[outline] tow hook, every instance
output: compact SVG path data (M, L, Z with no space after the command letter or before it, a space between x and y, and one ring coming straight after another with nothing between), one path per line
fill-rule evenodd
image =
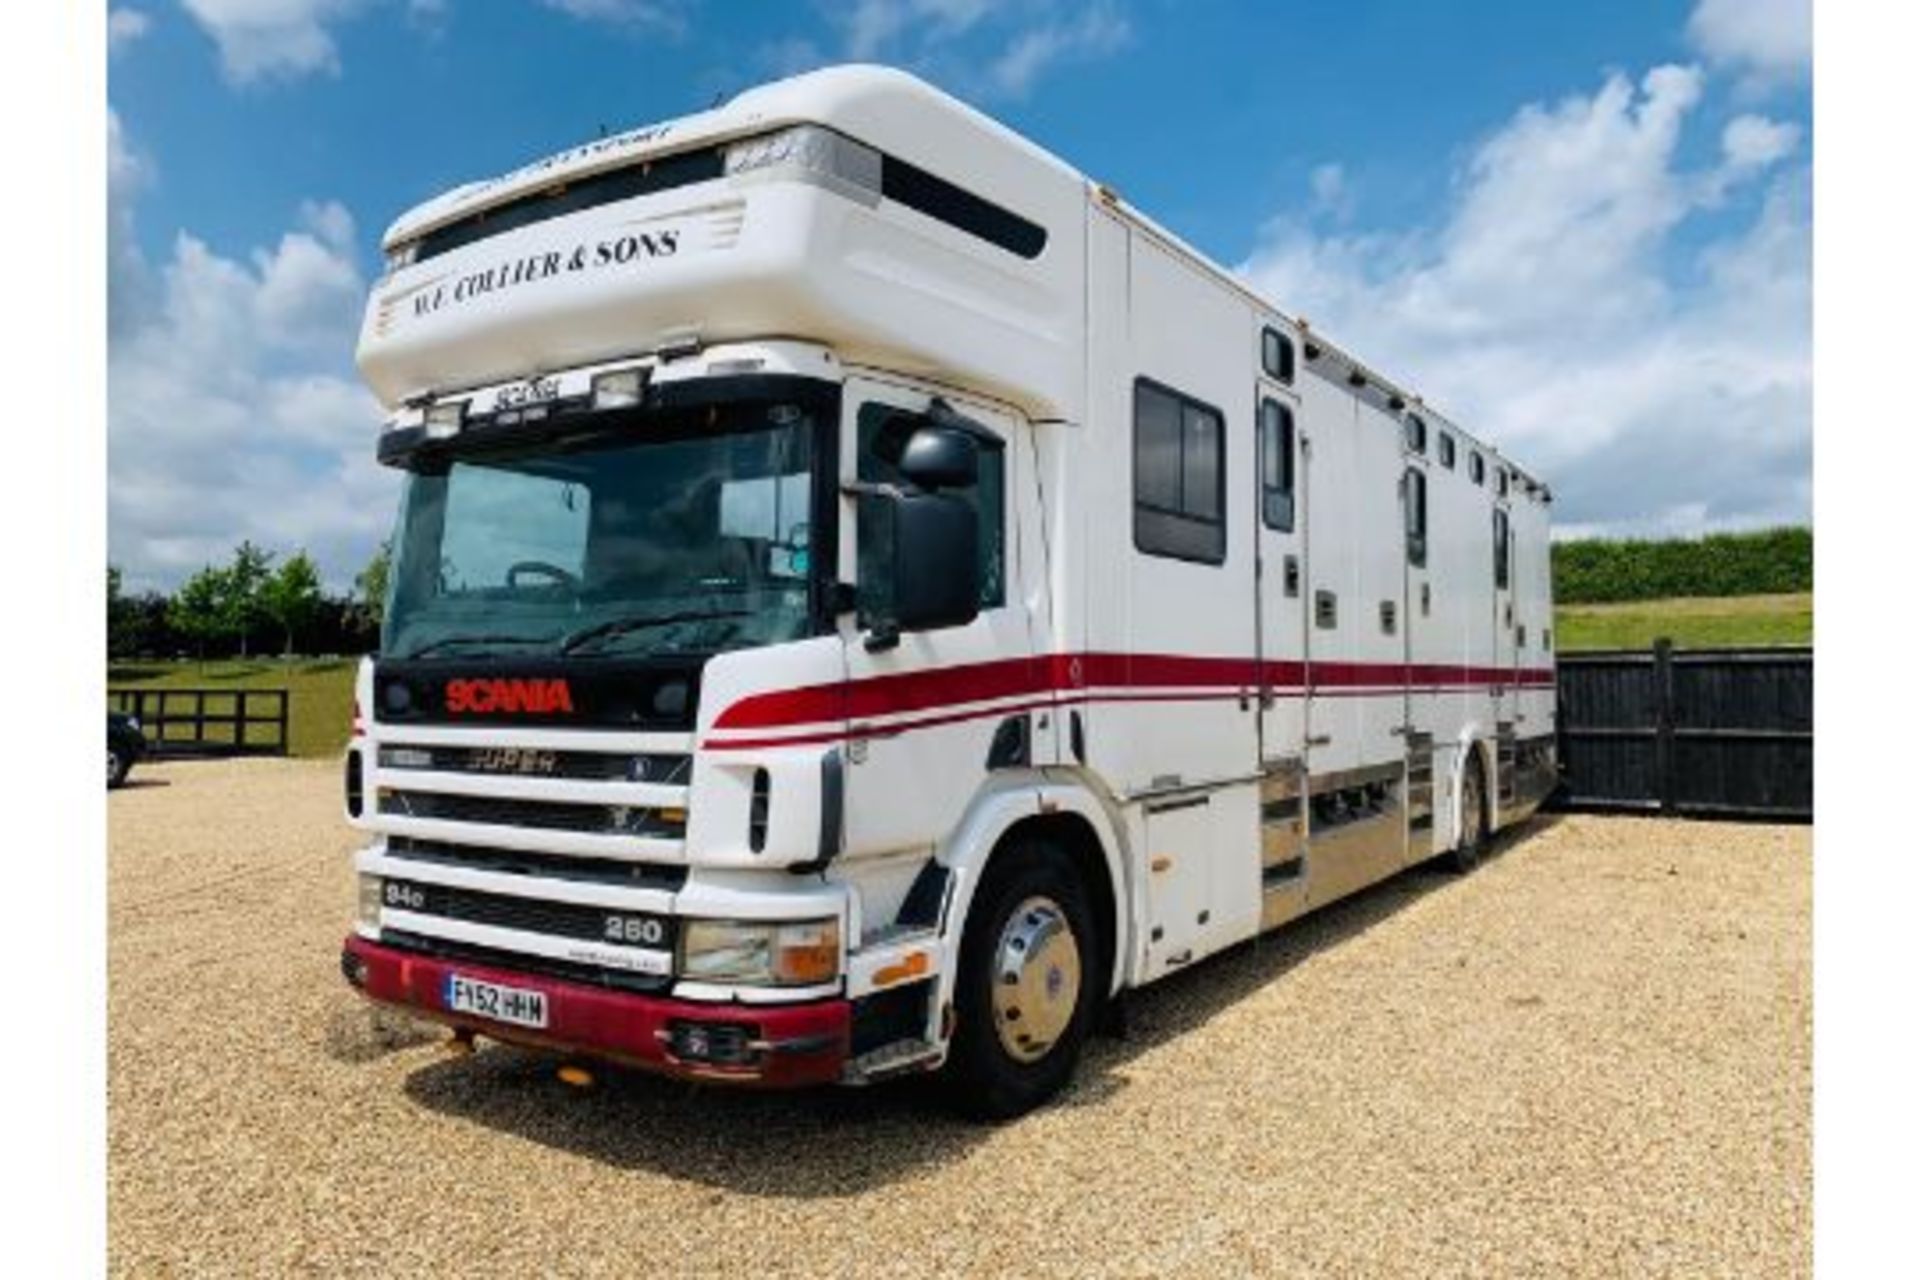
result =
M466 1057L475 1053L475 1032L457 1028L443 1045L444 1052L450 1057Z

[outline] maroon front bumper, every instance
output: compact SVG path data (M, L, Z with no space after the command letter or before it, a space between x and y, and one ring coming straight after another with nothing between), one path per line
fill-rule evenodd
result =
M851 1039L851 1005L842 999L773 1006L695 1002L627 993L460 961L450 961L383 946L350 934L343 947L342 966L350 981L371 999L404 1007L415 1014L503 1041L609 1060L685 1078L771 1087L793 1087L839 1081ZM548 1007L548 1025L539 1031L447 1010L445 1003L446 978L456 973L490 982L544 993ZM724 1064L692 1059L675 1050L686 1045L694 1028L709 1033L691 1040L745 1039L753 1046L746 1062Z

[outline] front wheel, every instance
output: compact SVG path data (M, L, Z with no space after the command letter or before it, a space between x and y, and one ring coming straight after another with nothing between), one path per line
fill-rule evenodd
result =
M1104 987L1105 975L1087 891L1070 859L1052 844L1031 840L999 851L976 896L964 935L956 991L957 1026L945 1073L954 1105L975 1119L1004 1120L1025 1113L1057 1093L1071 1078Z
M118 748L110 746L107 752L107 784L110 789L119 787L124 783L131 767L131 759Z

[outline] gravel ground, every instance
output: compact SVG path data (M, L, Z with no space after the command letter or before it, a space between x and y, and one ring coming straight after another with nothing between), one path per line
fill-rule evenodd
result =
M949 1119L918 1085L788 1096L705 1091L635 1075L569 1090L541 1057L493 1045L466 1059L444 1056L437 1031L371 1011L345 988L335 962L352 896L333 764L253 762L143 766L130 789L110 795L109 1232L115 1275L424 1274L938 1273L1407 1275L1799 1275L1811 1270L1811 832L1803 829L1584 818L1543 819L1469 879L1418 871L1135 996L1129 1038L1097 1041L1064 1102L1010 1126L983 1130Z

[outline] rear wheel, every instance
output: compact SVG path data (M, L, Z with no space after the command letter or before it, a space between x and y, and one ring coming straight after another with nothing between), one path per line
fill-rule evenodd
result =
M957 1108L978 1119L999 1120L1018 1116L1047 1100L1067 1083L1077 1062L1104 987L1105 975L1087 891L1069 857L1057 847L1040 841L1024 841L998 852L974 900L963 941L956 990L957 1025L945 1072L950 1094Z
M107 752L107 784L109 788L117 788L123 784L131 768L131 759L117 747L109 746Z
M1487 821L1486 791L1484 771L1478 750L1474 750L1467 760L1462 778L1460 840L1446 859L1450 869L1463 874L1473 869L1483 858L1486 843Z

